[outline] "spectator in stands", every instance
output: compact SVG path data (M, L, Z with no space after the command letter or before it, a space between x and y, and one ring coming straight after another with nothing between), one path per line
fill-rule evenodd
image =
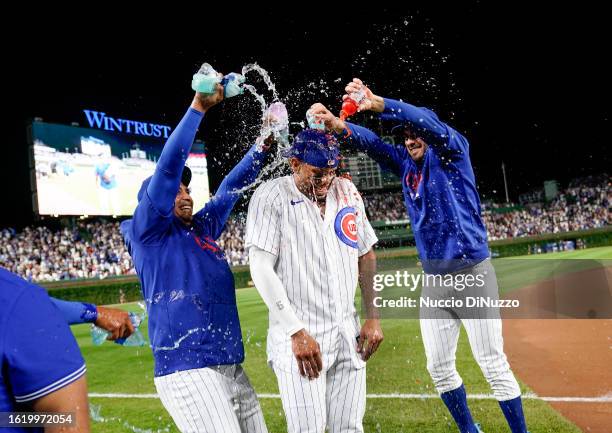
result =
M81 222L71 229L66 228L56 231L43 227L28 227L19 233L12 229L0 229L0 266L5 268L31 281L53 281L86 278L105 278L113 276L136 274L131 259L124 245L119 230L119 222ZM544 234L593 229L612 224L610 205L612 201L612 189L606 175L599 178L586 178L583 183L573 182L553 200L547 203L533 203L522 207L514 205L489 203L483 205L483 217L487 226L489 239L496 240ZM369 220L391 222L404 219L402 194L385 192L363 195ZM244 216L239 214L228 220L226 228L218 242L224 251L231 265L246 265L248 260L243 248L244 228Z

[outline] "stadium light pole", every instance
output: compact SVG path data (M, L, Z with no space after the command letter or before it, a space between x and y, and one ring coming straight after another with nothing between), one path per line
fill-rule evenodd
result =
M503 161L502 162L502 170L504 183L505 193L506 203L510 203L509 198L507 182L506 176L505 165Z

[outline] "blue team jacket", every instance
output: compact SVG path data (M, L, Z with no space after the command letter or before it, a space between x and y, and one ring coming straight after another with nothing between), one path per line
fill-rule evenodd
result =
M469 143L460 133L438 119L437 115L430 110L390 99L385 99L385 109L380 117L397 125L408 124L414 127L429 146L422 161L418 164L411 159L403 143L395 145L385 143L373 132L363 127L347 123L352 135L346 140L349 145L368 154L384 168L393 172L401 179L406 209L412 224L417 249L426 273L445 274L479 263L489 256L486 227L481 217L480 201L469 156Z
M195 215L191 226L184 225L173 213L174 200L179 187L182 170L203 114L190 109L167 141L153 176L144 182L139 193L139 202L132 218L121 223L121 231L139 277L149 316L148 328L155 364L155 377L179 371L215 365L241 363L245 357L236 303L234 280L225 256L216 241L221 234L231 210L240 195L236 190L253 182L263 165L266 152L258 152L254 145L243 159L223 181L214 197Z
M40 287L30 283L0 267L0 412L10 412L27 410L34 401L55 392L77 380L85 374L85 363L75 339L58 309L53 306L46 291ZM1 432L16 433L43 433L43 428L22 428L18 426L0 428Z

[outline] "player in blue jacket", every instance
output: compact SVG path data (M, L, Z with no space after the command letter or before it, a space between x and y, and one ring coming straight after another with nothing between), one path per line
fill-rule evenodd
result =
M214 95L196 93L190 108L166 142L153 176L144 181L138 195L138 204L131 219L121 223L121 231L139 277L148 312L149 335L155 363L155 384L162 402L182 432L267 432L265 422L255 393L240 364L245 357L236 302L234 279L224 253L216 242L220 236L233 207L240 196L240 190L254 181L264 164L267 153L266 146L254 145L222 182L213 198L197 213L193 214L193 203L189 188L192 173L184 166L204 113L223 99L223 87L219 85Z
M467 290L440 284L442 279L427 279L422 291L422 299L450 299L460 294L475 293L493 298L498 298L497 279L489 258L486 228L480 214L480 202L469 154L469 144L465 137L441 120L431 110L375 95L358 79L354 80L346 86L344 98L362 92L365 96L358 106L360 111L368 110L379 113L382 120L391 121L402 133L404 141L403 146L388 144L370 130L339 119L321 104L314 104L310 111L331 130L346 137L346 145L366 153L384 168L393 172L401 179L405 203L411 222L417 248L426 275L452 275L455 281L471 279L471 287ZM421 332L427 358L427 368L437 389L462 433L479 433L479 428L474 422L468 407L464 385L455 367L455 355L461 323L466 328L472 351L495 395L513 433L526 433L526 428L519 386L511 370L503 349L502 324L497 311L459 310L444 308L420 308Z
M44 428L28 428L15 424L11 424L7 412L27 411L42 412L72 412L73 425L61 431L89 432L89 418L86 381L85 376L86 366L77 344L65 320L53 305L44 289L28 282L0 267L0 413L1 431L16 433L42 433Z

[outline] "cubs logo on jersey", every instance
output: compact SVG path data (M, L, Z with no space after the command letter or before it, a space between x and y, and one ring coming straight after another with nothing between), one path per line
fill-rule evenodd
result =
M336 234L341 241L352 248L358 248L357 239L358 241L356 217L356 211L354 207L345 207L339 211L336 217L334 226Z
M408 191L412 200L414 200L419 197L418 189L422 179L422 175L421 172L417 172L409 171L404 180Z
M205 236L195 236L193 237L196 243L201 249L205 251L207 250L212 252L216 256L220 259L224 259L225 255L223 251L211 237L203 235Z

